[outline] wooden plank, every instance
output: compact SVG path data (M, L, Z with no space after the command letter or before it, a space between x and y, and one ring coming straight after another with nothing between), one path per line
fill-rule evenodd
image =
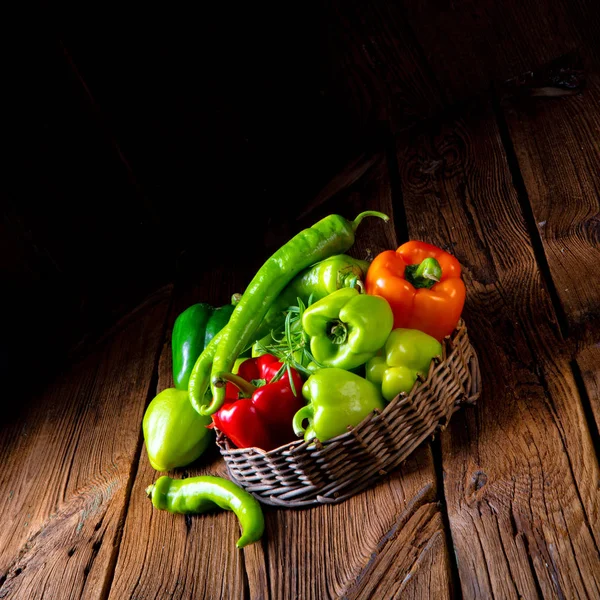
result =
M456 583L450 580L450 572L446 569L440 569L437 563L448 563L449 559L447 555L449 551L446 543L440 533L435 533L428 544L428 552L425 560L420 563L419 567L409 572L398 589L393 596L374 595L369 598L389 598L393 600L410 600L414 598L423 598L436 599L444 596L446 587L451 590L450 597L455 598L459 597L455 587Z
M498 3L493 0L447 2L443 0L403 0L407 18L432 68L433 73L451 103L488 90L491 82L503 80L542 65L566 53L580 51L587 65L598 64L599 58L597 39L600 29L600 12L596 0L583 0L576 2L561 0L546 2L507 0Z
M154 509L145 492L146 487L161 476L150 465L144 444L139 461L109 599L190 598L244 598L244 554L234 546L240 534L237 518L232 512L218 511L213 514L185 517ZM228 270L209 269L204 272L188 269L181 284L176 287L167 330L159 361L158 380L153 395L166 388L173 387L171 355L171 332L174 321L179 313L195 302L207 302L215 306L227 303L234 292L239 292L248 280L239 269ZM173 478L208 474L227 477L225 464L215 444L193 464L185 468L176 469L169 473Z
M485 104L482 108L468 106L468 117L430 124L407 135L398 142L398 161L410 238L427 240L452 252L463 265L467 292L465 316L472 341L478 352L483 376L483 393L475 407L459 410L442 436L444 485L463 598L597 598L600 593L600 554L599 469L570 365L570 357L564 352L548 293L544 288L491 108Z
M132 470L141 442L140 424L162 338L171 290L170 286L163 289L122 321L112 334L86 355L76 360L47 387L44 393L22 408L5 427L0 444L0 458L3 468L0 478L0 512L4 520L0 533L0 597L17 599L101 597L111 574L131 486Z
M435 495L436 488L431 476L432 464L430 449L426 446L414 453L403 467L371 489L357 495L337 506L324 506L303 510L268 510L267 515L268 536L263 548L246 555L247 574L261 573L264 560L266 574L257 581L250 580L251 598L359 598L390 597L400 593L413 573L431 564L431 554L438 552L435 543L444 543L443 526ZM449 578L451 572L444 554L434 565L430 576L436 590L436 598L450 598ZM419 598L429 598L425 590L415 590Z
M600 282L594 274L600 261L600 132L600 74L591 73L583 92L579 95L560 98L505 99L502 106L535 224L535 237L539 236L560 305L567 321L567 330L577 337L590 333L597 340L600 333Z
M576 363L584 385L592 416L596 426L596 433L600 432L600 343L596 343L595 345L584 348L578 355L576 359Z
M354 598L364 600L375 598L399 598L409 594L408 587L413 597L424 598L449 596L450 585L448 563L446 553L441 514L433 502L419 508L403 526L402 534L391 540L386 539L385 544L367 569L363 571L349 592L344 594L344 598ZM423 587L419 586L418 576L423 570L428 581L428 585ZM435 568L437 559L447 568Z
M188 519L156 512L143 494L145 487L157 477L142 454L132 494L110 598L116 600L131 598L142 600L165 597L186 598L246 597L263 599L365 597L365 593L380 586L391 593L414 586L410 580L424 569L430 570L429 585L436 590L436 598L449 598L449 570L442 522L436 499L436 483L430 447L426 445L413 455L407 463L376 486L339 505L297 510L265 506L266 530L262 541L239 551L234 547L239 525L232 513L220 513ZM311 214L288 224L288 233L292 234L335 209L350 217L363 208L390 210L389 185L384 161L379 158L347 195L328 205L320 205L321 214ZM171 319L191 302L203 299L222 302L249 280L250 272L244 275L239 265L224 264L200 277L191 293L186 292L176 298ZM395 242L393 228L373 219L359 230L355 252L364 256L368 248L374 252ZM204 458L178 475L208 472L227 476L222 458L211 455L209 460ZM159 388L171 385L170 348L166 344L161 358ZM281 232L276 229L265 240L263 261L283 240ZM411 593L416 597L426 598L425 591L416 587Z

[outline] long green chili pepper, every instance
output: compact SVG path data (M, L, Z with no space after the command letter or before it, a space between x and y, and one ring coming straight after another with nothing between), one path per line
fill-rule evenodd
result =
M201 405L200 415L213 415L222 405L225 398L225 380L221 377L222 373L230 372L238 356L245 350L269 309L286 285L302 270L319 261L339 253L346 252L354 243L356 229L366 216L375 216L389 222L389 215L376 211L363 211L352 222L337 214L328 215L309 228L302 230L281 247L263 264L246 289L231 316L228 324L221 332L221 336L212 363L210 378L212 401L208 406L201 404L208 385L203 375L194 379L194 386L188 388L194 406Z
M210 342L201 353L195 363L189 378L188 387L188 394L190 402L196 411L202 415L206 404L205 397L207 395L210 378L210 373L217 348L222 338L223 330L221 330Z
M155 508L178 514L198 514L208 512L218 507L225 510L233 511L239 520L242 533L236 544L239 549L257 541L262 537L264 530L264 517L260 503L249 493L239 486L228 479L212 476L199 476L180 479L173 479L167 476L162 476L153 484L146 488L146 492Z

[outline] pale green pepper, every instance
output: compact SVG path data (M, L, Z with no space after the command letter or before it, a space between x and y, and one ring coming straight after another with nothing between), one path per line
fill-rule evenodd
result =
M347 370L351 370L364 364L382 348L393 327L393 314L389 303L380 296L361 294L354 288L343 288L330 294L306 308L302 316L302 328L310 338L310 350L317 364L326 367L335 367Z
M383 410L385 403L376 385L354 373L338 368L322 368L310 376L302 386L302 395L310 403L297 411L293 420L293 425L296 435L303 436L306 441L316 438L322 442L346 432L348 426L356 426L370 413L376 409ZM304 420L308 420L308 426L304 426Z
M408 394L412 389L419 375L423 378L427 376L431 362L435 356L442 356L442 345L433 337L419 330L414 329L396 328L389 335L381 354L370 359L366 365L366 378L380 387L383 396L388 403L399 394L404 393Z
M168 388L160 392L149 404L143 417L143 433L149 460L152 467L158 471L168 471L174 468L186 466L201 456L215 436L214 432L206 427L212 421L211 417L201 416L193 407L189 400L187 391Z

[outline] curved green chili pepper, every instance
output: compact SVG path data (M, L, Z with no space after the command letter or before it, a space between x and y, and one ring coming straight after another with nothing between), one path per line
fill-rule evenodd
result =
M217 348L222 338L223 330L221 330L204 349L196 361L189 378L188 387L188 394L190 402L196 411L205 417L202 411L207 403L204 401L208 391L208 387L211 369Z
M377 211L363 211L352 222L337 214L326 216L310 228L302 230L276 251L263 265L256 274L244 292L232 315L228 324L220 333L221 338L212 360L210 379L203 373L198 373L188 388L193 406L201 405L200 414L212 416L222 405L225 398L225 382L220 375L225 372L230 372L238 356L247 348L264 317L283 289L299 272L316 262L348 250L354 243L356 229L366 216L376 216L389 222L389 216ZM212 391L212 401L207 407L201 404L209 383ZM203 371L208 365L203 362ZM198 360L203 360L201 355Z
M239 549L257 541L262 537L264 530L264 517L260 503L249 493L239 486L228 479L212 476L199 476L180 479L173 479L167 476L162 476L153 484L146 488L146 492L155 508L178 514L199 514L213 510L217 507L234 512L239 521L242 533L236 544Z

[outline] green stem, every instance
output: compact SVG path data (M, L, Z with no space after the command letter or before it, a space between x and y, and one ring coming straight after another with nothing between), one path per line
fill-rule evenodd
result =
M242 393L246 398L250 398L256 390L258 388L256 386L242 378L241 376L230 373L224 372L219 374L219 378L225 382L229 382L235 385Z
M332 323L330 330L329 338L333 344L341 345L347 342L348 333L346 325L340 321L337 320Z
M436 283L440 281L442 274L442 270L438 261L434 258L425 258L420 264L407 265L405 269L405 279L416 288L430 288Z
M361 213L356 217L352 223L352 227L353 231L356 231L361 222L365 217L370 216L375 216L380 218L387 222L389 220L389 216L383 213L378 211L374 211L370 210L371 211L365 211Z
M303 425L303 421L306 419L312 419L314 411L312 405L307 405L297 411L293 418L293 422L292 423L294 431L297 436L302 436L306 429Z
M364 283L360 277L353 273L348 274L344 275L340 278L340 287L346 287L358 289L359 293L364 293Z

